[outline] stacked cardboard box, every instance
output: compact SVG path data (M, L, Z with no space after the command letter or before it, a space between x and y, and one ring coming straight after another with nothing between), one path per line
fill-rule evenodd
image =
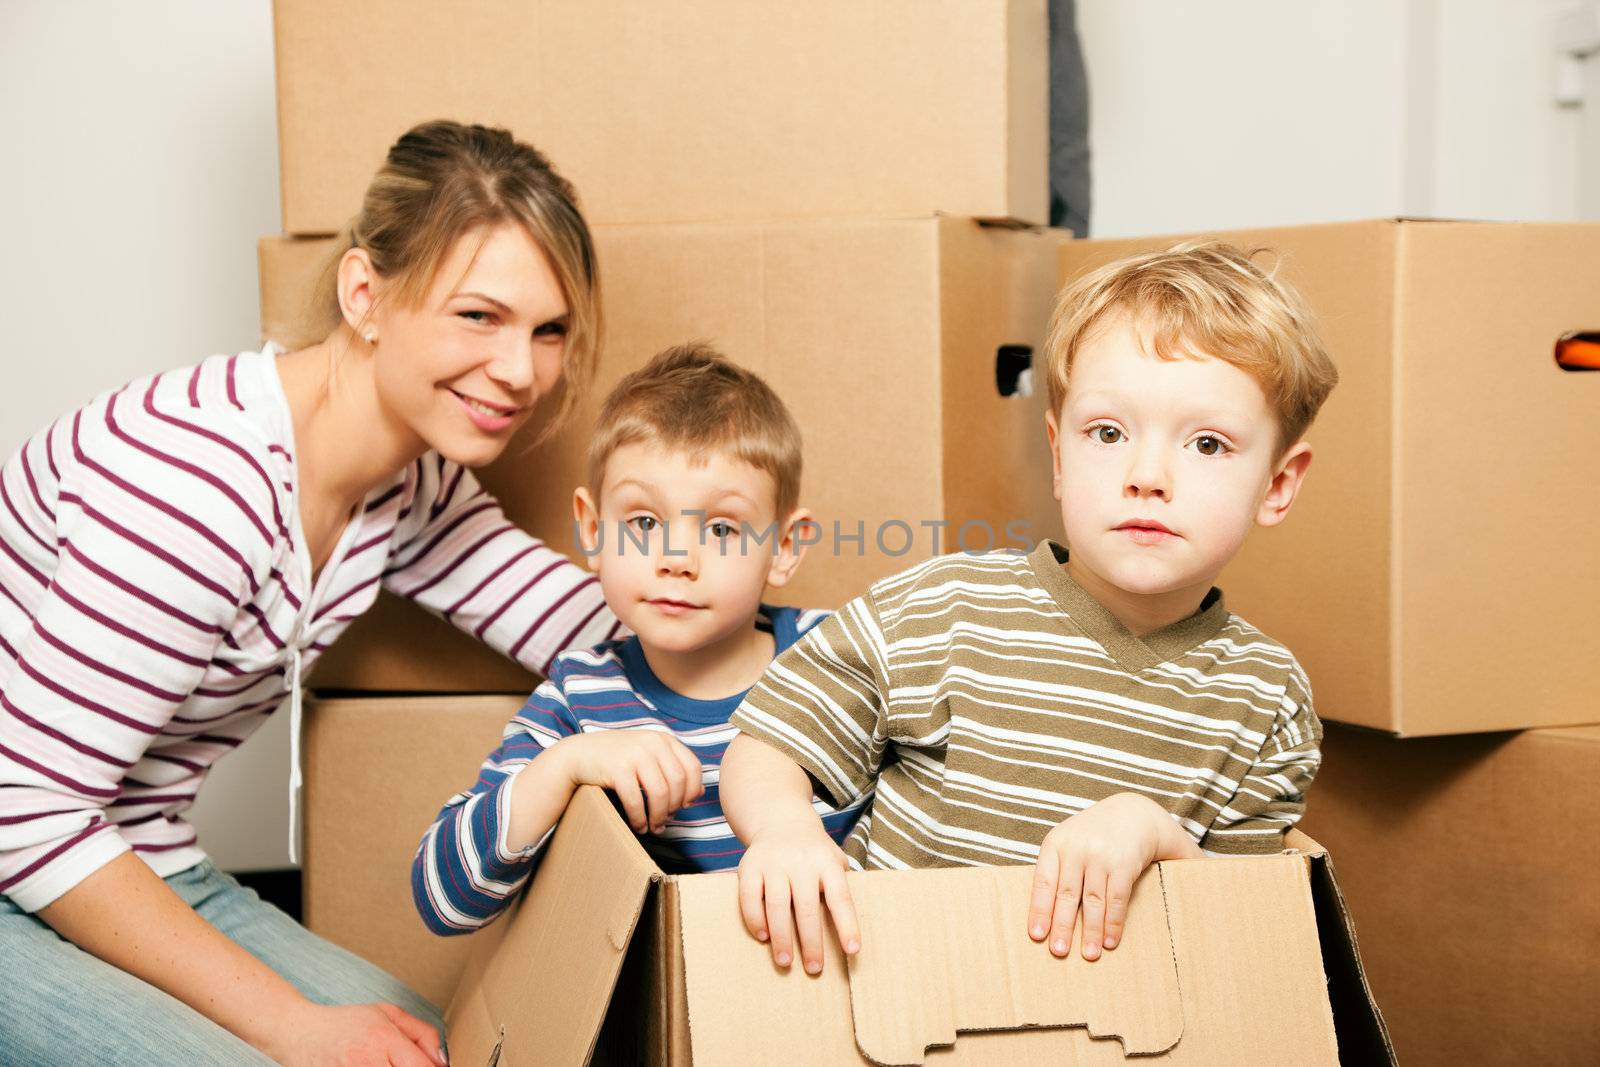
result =
M692 3L640 3L635 0L349 0L333 6L315 0L274 0L284 231L295 234L334 233L348 220L390 143L418 120L454 116L508 128L545 151L580 190L592 223L655 223L833 217L892 218L939 214L1046 223L1046 24L1043 0L806 0L698 0Z
M1600 726L1401 740L1373 731L1329 724L1325 744L1325 767L1312 791L1305 827L1338 858L1340 881L1363 939L1363 961L1390 1025L1399 1062L1410 1065L1593 1063L1600 1050L1600 969L1600 871L1592 844L1600 838Z
M1533 728L1600 722L1591 643L1600 601L1600 558L1594 548L1600 489L1591 469L1600 449L1600 375L1568 373L1554 359L1559 338L1600 325L1600 225L1377 221L1216 234L1243 247L1272 249L1279 271L1310 298L1342 377L1309 437L1316 450L1311 476L1288 524L1255 537L1221 578L1233 608L1293 649L1309 671L1320 717L1365 728L1329 727L1323 770L1310 794L1305 829L1331 848L1364 938L1367 968L1404 1063L1590 1063L1600 1043L1593 954L1600 941L1600 873L1585 844L1599 834L1600 731ZM1170 237L1076 242L1062 249L1063 283L1112 258L1177 241Z
M525 694L494 695L384 698L366 696L309 702L304 742L306 813L304 825L303 919L308 927L384 967L435 1003L448 1004L471 947L471 938L441 938L426 930L411 900L410 863L421 836L447 798L473 780L485 754L497 744L506 722L521 707Z
M544 149L579 189L596 234L608 320L601 374L568 431L531 451L516 442L482 477L517 522L559 547L573 548L568 504L596 404L611 383L666 345L701 336L763 373L792 407L806 435L804 500L821 519L823 538L789 594L794 602L835 606L885 575L938 551L1028 543L1055 530L1041 400L1020 371L1041 343L1066 234L1044 230L1047 26L1044 0L709 0L671 5L595 0L502 0L452 4L276 1L285 236L261 242L263 333L274 340L303 337L309 289L388 143L414 122L443 115L505 126ZM392 970L441 1003L448 997L456 1062L836 1063L1006 1060L1240 1062L1292 1045L1306 1062L1383 1062L1389 1055L1325 853L1307 838L1271 860L1164 865L1141 881L1139 911L1114 962L1061 964L1020 936L1027 869L851 876L877 951L848 966L834 956L822 981L775 972L735 918L731 874L669 879L656 870L598 792L584 791L569 809L532 891L514 914L469 939L432 939L410 910L411 851L441 802L461 784L534 679L406 605L386 601L345 636L311 682L355 693L308 707L306 889L308 925ZM897 919L935 906L950 914L930 932Z

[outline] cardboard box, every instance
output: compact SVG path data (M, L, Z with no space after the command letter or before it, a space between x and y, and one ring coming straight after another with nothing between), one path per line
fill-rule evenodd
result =
M527 694L511 696L317 699L307 700L304 733L303 916L307 928L389 971L440 1007L447 1005L469 954L471 937L442 938L427 930L413 905L410 882L412 859L424 832L450 796L469 785Z
M805 436L805 464L801 500L818 516L821 538L781 602L831 608L939 550L1027 547L1060 527L1045 436L1043 395L1000 394L1021 353L1039 350L1056 286L1056 252L1068 235L934 217L914 220L597 227L596 233L607 317L607 345L593 389L563 432L535 450L515 441L481 476L515 522L576 558L570 495L583 478L587 444L599 403L616 380L667 346L701 338L761 373L790 407ZM385 601L355 624L318 665L312 681L321 688L433 691L525 691L533 680L524 671L412 606ZM268 238L260 246L265 334L294 337L323 257L304 241Z
M1221 578L1232 608L1294 651L1309 672L1320 716L1406 735L1430 735L1600 721L1591 634L1600 597L1600 562L1593 531L1600 522L1600 481L1593 472L1600 449L1600 375L1564 372L1553 359L1556 340L1569 331L1600 329L1600 225L1383 220L1218 234L1240 246L1277 249L1283 276L1307 294L1343 377L1308 437L1317 451L1306 489L1285 526L1255 535ZM1116 257L1172 243L1169 237L1069 243L1060 254L1063 282Z
M1099 964L1056 960L1021 935L1028 874L1025 867L851 875L870 947L849 979L832 943L822 980L778 975L738 922L731 875L662 876L599 790L580 790L559 829L532 890L508 916L470 937L440 938L425 930L410 901L410 866L418 841L444 800L468 783L522 697L363 697L310 700L306 712L305 904L308 927L396 974L438 1004L450 1003L452 1062L485 1064L505 1025L501 1065L579 1063L595 1048L594 1062L688 1063L692 1037L694 1063L856 1063L853 1025L874 1049L899 1048L953 1022L930 1017L921 980L1006 973L1022 1000L993 999L1000 985L972 980L953 985L957 1029L1000 1029L1086 1017L1091 1030L1119 1039L1089 1040L1083 1031L961 1034L956 1050L931 1053L933 1062L983 1062L1122 1063L1124 1042L1156 1051L1157 1063L1243 1063L1249 1050L1296 1048L1299 1063L1334 1063L1367 1064L1388 1062L1383 1026L1365 987L1351 924L1325 852L1301 834L1291 841L1298 851L1271 858L1162 864L1140 882L1125 944ZM851 991L871 990L851 1023ZM979 931L999 925L992 941Z
M482 932L448 1014L452 1063L512 1066L536 1064L628 1063L716 1065L977 1064L1230 1064L1291 1058L1303 1064L1380 1064L1392 1061L1379 1016L1364 988L1355 946L1325 852L1301 834L1296 850L1272 857L1161 863L1137 883L1124 944L1101 961L1057 960L1024 933L1031 867L974 868L850 874L851 891L863 925L863 952L847 966L830 937L822 976L781 973L741 925L734 873L666 877L657 869L601 791L587 787L574 796L532 886L514 913Z
M1600 1050L1600 873L1593 846L1600 837L1600 727L1545 729L1509 734L1401 740L1364 730L1330 725L1325 741L1325 764L1310 793L1305 827L1338 856L1340 881L1362 936L1363 960L1401 1061L1409 1067L1456 1065L1592 1064Z
M442 117L501 126L541 149L576 186L591 222L663 222L839 216L910 217L939 213L1047 222L1048 86L1045 0L812 0L711 0L666 4L603 0L477 0L444 4L415 0L276 0L274 9L284 231L305 235L334 234L356 213L368 183L396 138L418 122Z

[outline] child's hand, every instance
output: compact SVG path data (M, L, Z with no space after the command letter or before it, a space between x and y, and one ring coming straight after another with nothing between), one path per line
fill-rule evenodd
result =
M825 832L820 821L812 814L809 819L794 819L765 827L752 839L738 869L740 907L746 927L757 940L770 941L774 964L787 968L793 959L796 932L804 969L814 976L822 971L824 929L821 909L824 900L845 953L854 954L860 947L859 926L845 878L847 863L844 853Z
M1098 959L1102 948L1114 949L1121 939L1134 882L1153 861L1201 857L1201 851L1165 810L1147 797L1123 792L1101 801L1053 828L1042 844L1036 868L1028 923L1030 936L1037 942L1049 936L1051 953L1060 958L1069 954L1076 916L1082 912L1082 957L1087 960Z
M548 753L560 752L573 785L591 784L608 789L619 798L630 826L638 833L660 833L670 815L700 797L703 792L702 767L697 757L681 741L665 732L653 730L618 730L573 735L560 740Z

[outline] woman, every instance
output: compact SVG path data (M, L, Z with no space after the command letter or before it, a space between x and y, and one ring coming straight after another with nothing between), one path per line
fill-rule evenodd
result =
M372 184L323 295L331 330L321 342L284 355L274 346L137 381L66 416L27 443L0 471L0 952L9 986L0 1002L0 1062L323 1063L442 1063L438 1012L393 978L310 934L209 865L182 816L211 765L286 701L298 712L300 677L382 587L412 598L536 671L558 652L610 638L617 626L587 573L509 524L466 469L492 461L541 402L563 392L544 429L555 425L590 378L598 337L598 299L592 242L569 187L536 151L499 131L437 121L400 138Z

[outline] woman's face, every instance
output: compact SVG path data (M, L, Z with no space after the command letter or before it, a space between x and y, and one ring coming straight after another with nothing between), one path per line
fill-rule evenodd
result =
M373 283L378 300L368 328L378 336L373 367L380 409L446 458L473 468L496 459L539 401L556 387L562 371L568 332L568 304L548 257L521 227L510 223L466 232L444 257L424 298L413 307L398 299L383 299L381 278Z

